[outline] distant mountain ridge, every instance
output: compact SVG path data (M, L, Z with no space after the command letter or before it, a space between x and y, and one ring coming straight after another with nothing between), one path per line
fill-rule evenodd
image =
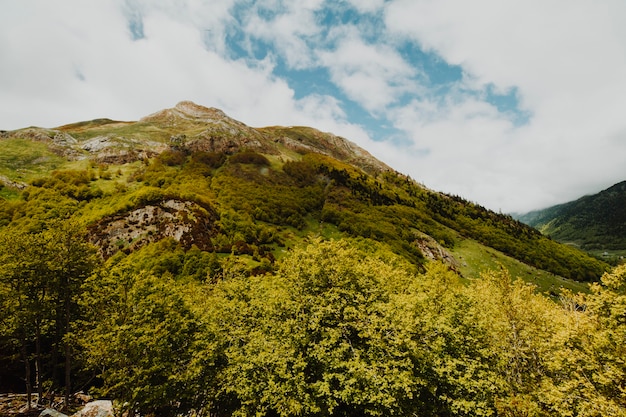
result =
M518 217L520 221L538 229L543 233L559 241L577 245L586 250L626 250L626 181L622 181L596 194L582 197L574 201L544 209L527 213Z

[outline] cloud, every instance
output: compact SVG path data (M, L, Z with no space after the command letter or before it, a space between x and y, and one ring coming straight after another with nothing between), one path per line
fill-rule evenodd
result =
M622 180L626 163L626 77L626 28L619 19L626 14L626 3L620 0L605 0L602 4L578 0L503 2L495 0L346 0L334 3L323 0L308 0L296 3L283 0L115 0L103 2L29 0L17 2L0 1L0 129L13 129L31 125L50 126L102 117L133 120L186 99L225 110L227 114L253 126L299 124L309 125L353 139L386 163L436 189L458 194L494 209L524 210L570 200ZM378 137L375 143L367 133L366 127Z
M299 111L292 89L282 80L272 75L273 64L267 60L251 64L242 60L232 60L205 48L202 31L185 21L185 16L194 14L183 10L174 15L167 13L169 5L161 3L159 8L143 7L141 11L143 37L137 38L130 33L123 3L97 2L89 5L81 1L54 3L43 1L36 4L15 3L10 13L4 14L0 51L10 66L0 66L0 86L5 97L0 103L2 128L9 129L32 125L51 126L98 117L136 119L159 109L173 106L178 100L191 99L203 104L216 106L240 116L249 123L261 123L270 119L279 124L281 115L287 119ZM10 14L23 16L19 21L10 18Z
M388 106L399 100L405 94L416 91L418 87L414 80L417 73L402 57L397 51L385 45L374 45L368 44L361 39L356 32L347 30L333 51L319 51L318 56L321 64L329 69L332 81L341 88L348 98L357 102L364 108L373 113L380 113Z
M313 65L313 55L309 42L315 40L322 30L316 21L315 13L323 5L323 0L308 0L299 2L281 1L263 1L255 3L246 9L243 20L243 29L247 36L253 40L259 40L274 45L278 54L285 58L287 64L290 68L299 69L308 68ZM262 12L266 10L270 10L269 16Z
M383 8L385 0L348 0L349 4L361 13L373 13L377 12Z
M431 165L449 163L451 167L459 167L459 178L465 169L482 173L475 182L473 178L455 184L455 175L436 183L442 189L467 188L467 194L496 206L500 194L507 209L528 209L565 201L610 184L620 176L609 179L604 166L625 166L625 152L611 152L610 138L624 138L624 118L617 115L626 105L626 57L623 52L626 30L619 20L626 12L626 2L608 1L601 5L584 1L524 2L437 0L396 0L388 3L385 10L385 22L390 35L416 43L438 55L449 64L461 66L465 72L466 97L433 110L435 117L426 113L427 122L413 126L398 122L398 126L411 133L417 147L426 142L433 148ZM521 109L530 113L528 124L523 126L508 126L497 113L487 117L468 117L463 108L471 102L472 92L484 91L490 85L503 92L515 87ZM437 155L438 146L432 143L454 143L458 148L445 158ZM463 164L462 153L474 164L488 169L474 168ZM485 182L488 172L493 172L493 180ZM494 187L494 181L502 183L499 188ZM425 116L423 110L414 117ZM416 111L414 104L407 112Z

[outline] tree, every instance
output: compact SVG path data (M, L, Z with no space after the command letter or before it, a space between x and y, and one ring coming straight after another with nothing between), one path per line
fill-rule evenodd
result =
M420 275L407 290L395 296L393 316L403 326L407 341L406 349L410 353L414 375L424 385L419 412L429 415L460 416L488 416L494 414L494 392L498 384L497 374L492 366L495 354L491 351L487 330L489 324L477 319L476 311L481 308L480 302L471 296L467 288L460 283L457 275L443 263L428 263L424 274Z
M64 404L68 406L72 387L71 379L72 371L72 341L73 322L78 319L78 301L81 296L83 283L91 274L99 263L95 247L87 242L82 228L76 223L68 221L52 222L50 227L43 232L44 239L48 242L49 250L46 258L47 270L52 282L53 299L57 307L57 326L60 337L58 343L63 346L64 364L65 400Z
M83 288L85 293L82 303L86 311L86 320L81 339L87 366L98 371L104 385L99 392L114 398L124 412L164 416L178 415L197 407L198 392L194 390L193 370L189 368L199 324L179 293L176 284L168 273L161 277L136 272L122 263L88 279Z
M626 265L622 265L603 275L600 283L591 284L589 295L570 296L570 315L567 327L569 335L565 345L567 350L556 358L556 366L560 372L555 375L555 382L550 387L550 393L554 400L552 407L557 413L568 407L572 414L583 416L626 416L626 320Z
M294 250L282 263L277 274L249 278L235 277L217 284L207 302L206 320L214 331L210 339L221 341L224 366L219 369L216 381L218 388L213 406L240 415L325 415L329 416L402 414L414 410L417 404L411 400L421 385L415 383L412 364L404 347L403 336L389 319L390 294L398 288L405 287L412 277L396 261L384 262L380 254L359 250L344 241L315 241L307 247Z
M31 367L32 353L32 344L35 343L35 382L38 394L38 401L41 400L42 375L41 340L41 330L45 320L50 320L53 314L48 303L50 284L45 268L45 249L46 243L41 234L31 234L15 230L6 230L0 237L0 278L3 289L2 306L2 320L5 331L19 347L21 357L24 363L24 378L28 404L30 409L32 389L32 372Z
M484 330L489 354L489 366L496 376L493 392L494 405L499 415L509 416L526 415L540 415L543 394L540 388L549 376L548 360L554 356L560 347L554 341L559 328L559 310L550 300L543 296L535 293L535 287L519 279L513 280L506 269L484 273L480 280L473 282L469 289L469 293L475 302L470 310L471 318Z
M43 354L42 350L43 328L48 329L47 338L56 333L56 347L63 345L65 361L65 404L68 405L71 388L71 342L69 338L72 324L77 317L76 301L80 294L80 285L96 266L97 262L94 248L84 240L80 227L71 221L55 221L48 222L46 230L30 233L14 229L5 229L0 236L0 281L4 289L3 306L4 316L3 321L19 344L25 366L25 382L30 405L31 382L30 364L33 353L31 345L34 344L35 378L39 401L42 394ZM52 346L52 352L48 352L50 358L48 368L56 370L57 360L56 350Z

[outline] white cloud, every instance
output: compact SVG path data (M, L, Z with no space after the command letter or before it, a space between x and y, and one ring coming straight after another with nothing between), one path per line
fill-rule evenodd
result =
M55 126L60 124L99 117L135 119L162 108L173 106L178 100L189 99L250 117L246 121L261 123L264 117L278 121L278 116L298 112L292 91L286 83L272 76L271 62L263 61L252 67L243 61L232 61L204 48L201 30L159 10L146 10L142 12L145 38L132 41L120 3L99 2L87 4L83 1L50 3L42 0L38 5L18 3L4 14L0 37L0 53L11 66L1 65L0 84L4 97L0 102L0 127L6 130L30 125ZM17 15L23 16L19 21L10 17Z
M418 87L413 79L416 75L416 71L403 59L399 53L390 47L383 45L372 45L365 43L355 32L345 31L343 35L347 35L340 40L334 51L318 51L320 63L329 69L332 81L342 89L349 98L355 101L372 113L380 113L388 106L398 100L404 94L417 91Z
M323 0L308 0L299 2L283 1L268 1L256 3L247 10L244 28L247 35L272 44L276 47L279 54L284 57L289 67L297 69L307 68L314 65L312 50L308 43L320 34L321 28L316 21L315 12L322 6ZM274 12L279 11L268 18L264 17L258 11L268 9Z
M348 0L348 3L357 10L362 13L373 13L377 12L383 8L385 0Z
M367 133L360 127L347 121L338 101L330 96L316 95L295 99L293 91L286 82L272 75L273 63L268 59L252 64L245 60L231 60L212 50L207 50L199 25L189 23L196 6L193 1L175 12L171 10L176 2L159 3L158 7L136 2L130 5L140 9L144 38L134 41L127 26L128 4L102 2L88 3L79 0L54 3L40 1L35 8L32 3L6 8L0 31L0 53L12 66L0 65L0 89L4 92L0 104L0 129L12 129L33 125L52 127L67 123L103 117L125 120L134 120L183 100L192 100L200 104L222 108L228 115L253 126L299 124L312 126L359 141L370 141ZM206 8L198 7L198 14L206 13Z
M626 163L626 77L626 27L621 21L626 12L626 3L620 0L590 2L582 0L530 1L523 2L492 0L346 0L335 4L322 0L291 2L283 0L122 0L86 2L82 0L0 0L0 130L34 125L51 126L99 117L132 120L187 99L213 106L250 125L305 124L350 138L389 164L436 189L456 193L494 209L522 210L565 201L623 180ZM463 79L439 89L430 84L421 64L398 48L412 42L463 69ZM317 69L306 74L329 74L313 95L297 91L275 73L277 60L284 59L288 69ZM347 117L364 109L382 124L393 123L408 139L394 144L372 141L358 121ZM487 102L487 90L504 95L514 90L530 117L527 124L517 127L509 116ZM266 58L259 60L251 56L234 59L227 37L235 35L258 47L258 40L268 46ZM377 13L383 11L386 28L379 27ZM341 93L332 98L329 82L335 84Z
M483 174L479 181L470 176L455 187L471 189L467 194L493 207L501 196L507 209L528 209L572 199L622 179L625 174L617 172L611 179L605 171L607 166L625 166L626 152L615 150L615 137L626 140L626 119L618 115L626 106L626 53L626 29L620 19L626 14L626 3L619 1L597 3L584 1L521 2L490 0L468 2L460 0L395 0L387 4L385 18L387 27L391 34L409 39L438 54L448 63L461 66L468 75L469 87L481 89L490 84L503 91L516 86L522 109L531 112L528 126L502 129L501 117L478 119L485 134L473 134L477 119L458 118L459 111L449 108L435 121L422 126L398 125L412 133L416 143L429 142L453 143L464 151L475 166L474 170ZM451 171L459 167L458 177L463 175L461 158L437 160L434 152L429 162L435 165L449 162ZM484 139L490 136L501 145L500 161L494 161L493 141ZM440 189L451 189L444 181L455 182L454 177L441 175ZM495 180L485 183L484 178L491 170ZM463 146L468 140L473 145L469 150ZM469 101L461 100L456 106L465 106ZM493 181L502 182L496 188Z

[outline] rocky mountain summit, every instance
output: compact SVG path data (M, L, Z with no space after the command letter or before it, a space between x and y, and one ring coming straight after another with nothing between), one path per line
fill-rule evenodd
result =
M278 127L254 128L229 117L222 110L201 106L189 101L182 101L173 108L161 110L133 122L114 121L109 119L99 119L66 125L51 129L34 127L0 133L0 141L11 139L22 139L45 143L52 154L74 160L90 159L102 163L125 163L151 158L169 149L178 149L190 151L219 152L230 154L245 149L281 156L290 159L289 152L303 153L314 151L358 166L367 170L390 170L387 166L360 147L344 138L307 127Z

